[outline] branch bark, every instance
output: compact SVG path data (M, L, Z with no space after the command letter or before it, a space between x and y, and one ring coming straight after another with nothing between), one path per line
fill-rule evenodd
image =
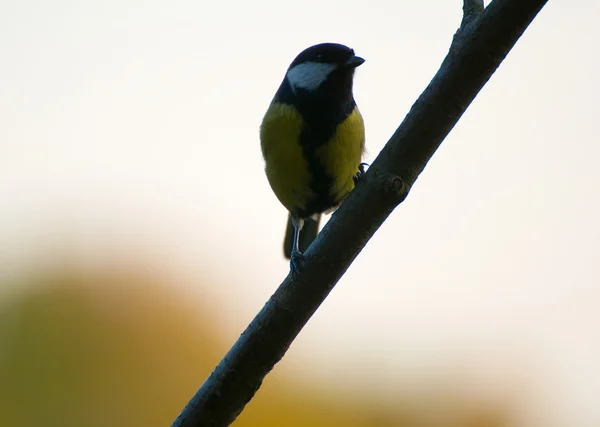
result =
M297 273L291 272L222 360L174 422L172 427L226 426L233 422L257 391L266 375L283 356L297 335L317 309L371 237L398 204L406 198L412 186L441 143L457 122L475 97L547 1L543 0L495 0L484 10L483 0L464 0L462 23L438 72L362 179L331 219L305 254L307 261Z

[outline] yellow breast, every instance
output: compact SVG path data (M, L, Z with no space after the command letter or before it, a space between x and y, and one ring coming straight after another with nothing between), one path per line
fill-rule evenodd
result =
M310 186L310 177L307 163L303 155L301 147L298 143L303 121L296 109L286 104L272 103L263 120L260 130L261 147L266 164L265 168L267 177L273 191L282 204L291 212L297 209L303 209L305 205L313 196Z
M365 140L365 132L363 119L357 107L352 112L342 123L338 125L332 139L326 144L319 148L318 155L328 175L334 178L330 192L333 199L339 204L354 187L354 182L353 178L357 172L364 152Z
M266 173L272 189L282 204L291 212L305 209L308 203L316 197L310 186L311 180L308 164L299 141L304 120L294 107L286 104L272 103L263 120L260 131L261 146L266 165ZM364 123L359 111L356 107L345 121L338 125L332 139L317 149L317 157L328 175L333 178L330 194L337 206L354 186L353 177L356 173L364 150Z

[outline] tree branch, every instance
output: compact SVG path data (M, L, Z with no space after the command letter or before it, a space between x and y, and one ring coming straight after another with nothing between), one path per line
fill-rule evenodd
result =
M462 23L438 72L362 179L331 219L305 254L307 261L298 273L290 273L173 423L173 427L227 426L231 423L255 394L267 374L283 356L294 339L323 301L371 237L398 204L404 200L416 180L443 140L540 10L548 0L495 0L484 10L482 0L464 0Z

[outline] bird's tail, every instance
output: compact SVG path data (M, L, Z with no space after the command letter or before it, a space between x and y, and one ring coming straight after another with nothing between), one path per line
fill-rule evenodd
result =
M300 251L303 252L307 249L316 237L319 231L319 226L321 215L319 215L317 221L310 218L305 219L299 238L299 243ZM291 215L288 215L288 219L283 248L285 258L290 259L293 247L294 235L295 230L291 219Z

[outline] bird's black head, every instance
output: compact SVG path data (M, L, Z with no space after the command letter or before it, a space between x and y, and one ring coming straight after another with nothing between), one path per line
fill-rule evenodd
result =
M352 98L352 83L355 68L361 65L365 60L355 55L354 50L344 45L333 43L323 43L308 48L301 52L289 66L286 76L287 81L295 94L307 94L320 95L319 98L326 97L331 97L342 100Z
M311 62L336 65L350 70L355 68L363 63L364 59L356 56L354 50L344 45L333 43L324 43L312 46L306 49L299 54L290 65L289 70L300 64Z

